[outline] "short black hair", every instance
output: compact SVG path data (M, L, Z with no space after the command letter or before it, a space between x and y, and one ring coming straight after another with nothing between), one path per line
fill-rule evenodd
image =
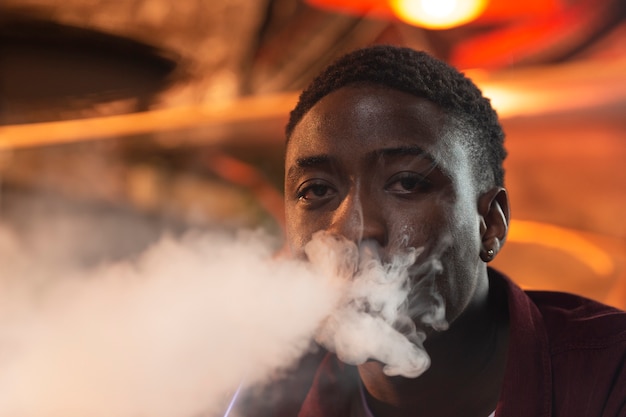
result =
M334 91L351 84L371 84L380 85L418 96L434 103L461 122L461 126L469 126L469 136L463 141L471 159L475 161L474 170L481 188L504 185L504 175L503 162L506 156L504 145L504 133L497 116L489 101L473 82L456 69L424 52L402 47L387 45L376 45L356 50L341 57L319 74L301 94L298 103L291 113L286 129L286 137L288 142L295 127L305 114L321 99Z

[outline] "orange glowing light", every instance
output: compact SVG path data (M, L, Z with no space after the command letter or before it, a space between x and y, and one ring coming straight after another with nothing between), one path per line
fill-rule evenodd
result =
M390 6L397 17L407 23L417 26L433 29L445 29L450 28L468 23L474 20L484 12L488 4L488 0L390 0Z
M508 237L510 241L521 243L532 243L563 251L567 253L587 266L600 276L610 276L615 270L615 265L610 255L600 247L592 243L574 231L549 224L531 221L517 220L511 222L511 226L509 230Z

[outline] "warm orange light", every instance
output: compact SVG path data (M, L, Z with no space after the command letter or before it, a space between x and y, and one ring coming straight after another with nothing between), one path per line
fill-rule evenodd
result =
M390 0L390 6L398 18L412 25L433 29L445 29L461 25L469 22L475 19L483 13L487 6L489 0Z
M554 225L531 221L517 220L512 222L507 236L510 241L521 243L532 243L563 251L567 253L584 264L588 265L598 276L609 276L615 271L615 265L610 255L602 248L590 242L575 231L559 227Z

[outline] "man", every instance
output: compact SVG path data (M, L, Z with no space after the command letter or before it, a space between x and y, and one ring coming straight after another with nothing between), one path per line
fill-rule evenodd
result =
M443 299L448 330L428 329L424 346L431 358L430 368L417 378L387 377L380 362L370 360L356 367L343 364L330 352L312 374L293 384L291 404L273 415L297 415L302 417L361 416L429 417L548 416L563 417L626 416L626 314L578 296L543 292L524 293L513 282L488 266L505 242L509 220L509 206L502 165L505 155L503 133L493 109L474 84L457 71L421 52L389 46L376 46L349 53L323 72L302 94L288 124L285 172L286 239L294 256L303 256L306 244L319 229L359 242L375 241L385 258L389 257L400 239L409 247L424 248L417 261L436 254L443 268L435 280L436 291Z

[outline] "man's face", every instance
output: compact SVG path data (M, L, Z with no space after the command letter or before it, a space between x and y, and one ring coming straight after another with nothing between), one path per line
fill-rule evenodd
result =
M483 276L478 273L481 262L479 258L480 240L476 188L466 153L460 144L462 132L454 127L446 115L433 103L412 95L383 87L361 85L344 87L324 97L302 119L295 128L287 146L285 172L285 198L287 239L293 253L302 257L304 247L315 231L324 230L341 235L353 241L374 240L381 246L383 258L390 259L390 255L406 246L425 249L418 261L432 255L440 258L444 271L435 279L436 289L445 300L447 318L450 323L471 303Z

